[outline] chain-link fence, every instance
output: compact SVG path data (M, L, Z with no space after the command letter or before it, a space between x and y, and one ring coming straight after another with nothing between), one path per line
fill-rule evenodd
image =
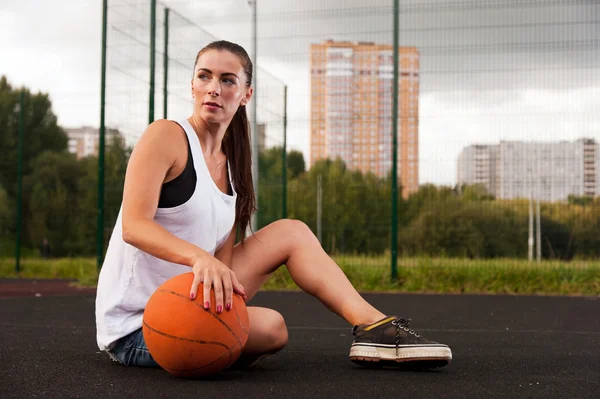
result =
M191 113L190 79L196 51L215 39L235 41L257 56L255 133L260 151L258 178L259 210L256 224L259 228L281 217L297 218L309 225L327 252L335 256L356 255L389 260L393 227L392 186L394 136L397 132L397 176L400 187L395 212L398 233L397 248L401 266L421 265L421 259L456 259L470 266L469 259L499 259L503 265L519 265L530 260L577 261L570 264L581 266L598 259L600 244L600 79L597 67L600 56L600 3L587 0L501 0L485 1L457 0L399 1L398 25L394 27L394 1L337 1L301 2L262 0L255 3L235 0L201 2L180 0L158 2L153 15L152 1L116 0L109 1L107 50L106 127L120 133L128 146L133 146L150 121L157 118L182 119ZM123 164L106 183L106 193L115 193L105 213L105 241L113 228L122 188ZM394 61L398 60L397 108L394 97Z

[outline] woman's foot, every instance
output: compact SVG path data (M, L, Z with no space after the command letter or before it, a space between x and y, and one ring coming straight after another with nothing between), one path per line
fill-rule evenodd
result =
M406 367L431 369L445 366L449 364L452 358L452 352L448 346L434 341L427 340L409 327L410 319L408 320L394 316L389 316L372 324L356 325L352 332L355 338L350 350L350 359L356 363L367 366L376 364L400 364Z

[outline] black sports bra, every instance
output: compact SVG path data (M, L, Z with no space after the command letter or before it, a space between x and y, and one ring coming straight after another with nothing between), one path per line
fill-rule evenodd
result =
M188 157L186 165L182 173L170 181L162 185L158 205L159 208L172 208L186 203L192 196L195 190L197 177L193 162L191 147L186 133L185 135L188 148Z

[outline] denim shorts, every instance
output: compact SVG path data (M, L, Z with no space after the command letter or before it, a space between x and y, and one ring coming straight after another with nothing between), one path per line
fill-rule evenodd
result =
M142 329L141 328L133 332L118 340L113 348L108 353L111 359L126 366L149 367L160 367L156 361L152 357L146 345L143 335Z

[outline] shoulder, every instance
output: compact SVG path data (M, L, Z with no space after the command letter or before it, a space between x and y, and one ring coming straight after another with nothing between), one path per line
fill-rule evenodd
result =
M188 147L185 140L185 133L179 124L173 121L162 119L153 122L148 126L135 146L156 151L165 155L181 153L180 152L182 146Z
M183 128L177 123L173 121L164 119L160 119L153 122L148 126L144 132L142 137L147 137L151 139L170 139L183 138Z

